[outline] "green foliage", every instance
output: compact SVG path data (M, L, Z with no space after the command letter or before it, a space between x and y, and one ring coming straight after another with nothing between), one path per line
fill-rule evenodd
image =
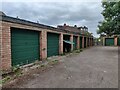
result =
M49 63L49 65L54 65L58 63L60 61L58 60L51 60L47 63Z
M53 63L54 64L58 63L58 60L54 60L52 61Z
M64 56L66 54L64 53L62 54L60 54L60 56Z
M80 53L81 52L84 50L80 49Z
M114 34L114 32L113 23L111 21L107 22L108 21L102 21L104 22L100 22L98 26L99 30L98 29L97 33L100 34L104 33L110 36Z
M104 9L102 13L103 17L104 17L104 21L100 22L99 23L98 27L99 29L97 31L98 34L103 34L104 33L109 36L116 34L116 35L119 34L120 34L119 30L120 28L120 1L118 2L112 2L111 0L107 0L102 2L102 6Z
M2 85L2 80L0 80L0 85Z
M84 31L84 34L87 36L92 36L92 33L88 32L89 31Z
M3 84L7 81L11 79L11 78L12 77L8 76L6 77L1 80L0 79L0 84Z
M12 72L16 72L20 69L19 66L16 66L12 67Z
M79 50L75 50L75 53L79 53L83 50L81 49L77 49Z
M41 64L40 67L45 67L45 65L43 64Z

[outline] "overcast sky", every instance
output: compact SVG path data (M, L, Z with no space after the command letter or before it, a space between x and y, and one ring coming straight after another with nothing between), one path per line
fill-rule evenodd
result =
M101 0L92 1L91 3L89 0L89 2L85 0L86 1L78 1L68 2L70 1L63 2L65 1L59 2L39 2L36 1L32 2L25 2L22 0L22 2L2 2L2 10L6 15L14 17L18 16L19 18L35 22L39 21L39 23L52 26L63 25L65 23L73 26L75 25L79 26L83 26L83 25L87 26L90 32L92 32L95 37L99 35L96 34L97 26L99 21L103 20L103 18L101 14L102 10L103 10L101 6ZM30 0L32 1L34 0Z

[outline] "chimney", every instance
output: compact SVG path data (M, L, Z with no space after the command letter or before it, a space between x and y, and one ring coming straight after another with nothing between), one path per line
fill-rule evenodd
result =
M77 25L74 25L74 27L77 27Z
M66 23L64 23L64 26L66 26Z
M18 16L15 18L20 18Z

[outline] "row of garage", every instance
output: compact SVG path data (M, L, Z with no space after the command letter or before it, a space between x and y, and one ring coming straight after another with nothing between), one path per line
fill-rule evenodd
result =
M110 38L105 38L104 43L105 46L120 46L120 37L108 37Z
M3 16L1 24L2 26L2 38L0 38L2 41L1 53L2 65L1 65L3 70L5 70L9 69L13 66L17 66L17 65L21 66L27 64L35 62L37 60L42 60L47 58L48 57L59 55L65 53L71 52L71 51L79 49L89 47L87 46L92 46L93 38L93 36L88 36L83 34L70 32L66 32L63 30L58 30L57 28L49 27L51 26L46 26L39 24L27 21L22 20L17 18L7 17L9 16Z
M40 35L38 31L28 30L15 28L11 28L11 47L12 63L13 67L15 65L19 65L17 64L21 65L31 63L37 60L40 60L40 38L39 34ZM47 33L47 56L49 57L54 55L58 55L59 53L59 34L49 33Z
M26 64L31 63L37 60L40 60L40 36L39 31L27 30L25 29L11 28L11 48L12 66L18 65L22 65ZM51 33L48 32L47 35L47 57L59 55L59 34ZM70 42L70 35L64 35L63 38L64 38L63 41L63 50L64 48L63 52L70 52L71 50L71 46L72 42ZM77 48L77 36L73 36L73 50L76 50ZM82 48L82 37L80 37L80 48ZM85 44L84 45L85 49L87 47L86 44L86 36L84 39Z

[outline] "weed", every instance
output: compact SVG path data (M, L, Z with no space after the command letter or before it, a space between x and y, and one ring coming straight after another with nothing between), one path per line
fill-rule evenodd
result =
M58 60L54 60L51 62L56 62L54 63L58 62Z
M21 76L23 74L21 70L18 70L15 74L16 77Z
M66 54L64 53L62 54L60 54L60 56L64 56Z
M54 60L50 63L53 65L59 62L57 61L59 60Z
M35 65L39 63L39 60L35 60L37 61L33 62L33 65Z
M78 50L76 51L74 52L76 53L80 53L80 51Z
M12 77L8 76L6 77L1 80L0 79L0 84L3 84L7 81L11 79L11 78Z
M20 69L19 66L16 66L12 67L12 72L16 72Z
M45 67L45 65L43 64L41 65L39 66L41 67Z
M2 85L2 80L0 80L0 84Z
M80 49L81 52L84 50Z

